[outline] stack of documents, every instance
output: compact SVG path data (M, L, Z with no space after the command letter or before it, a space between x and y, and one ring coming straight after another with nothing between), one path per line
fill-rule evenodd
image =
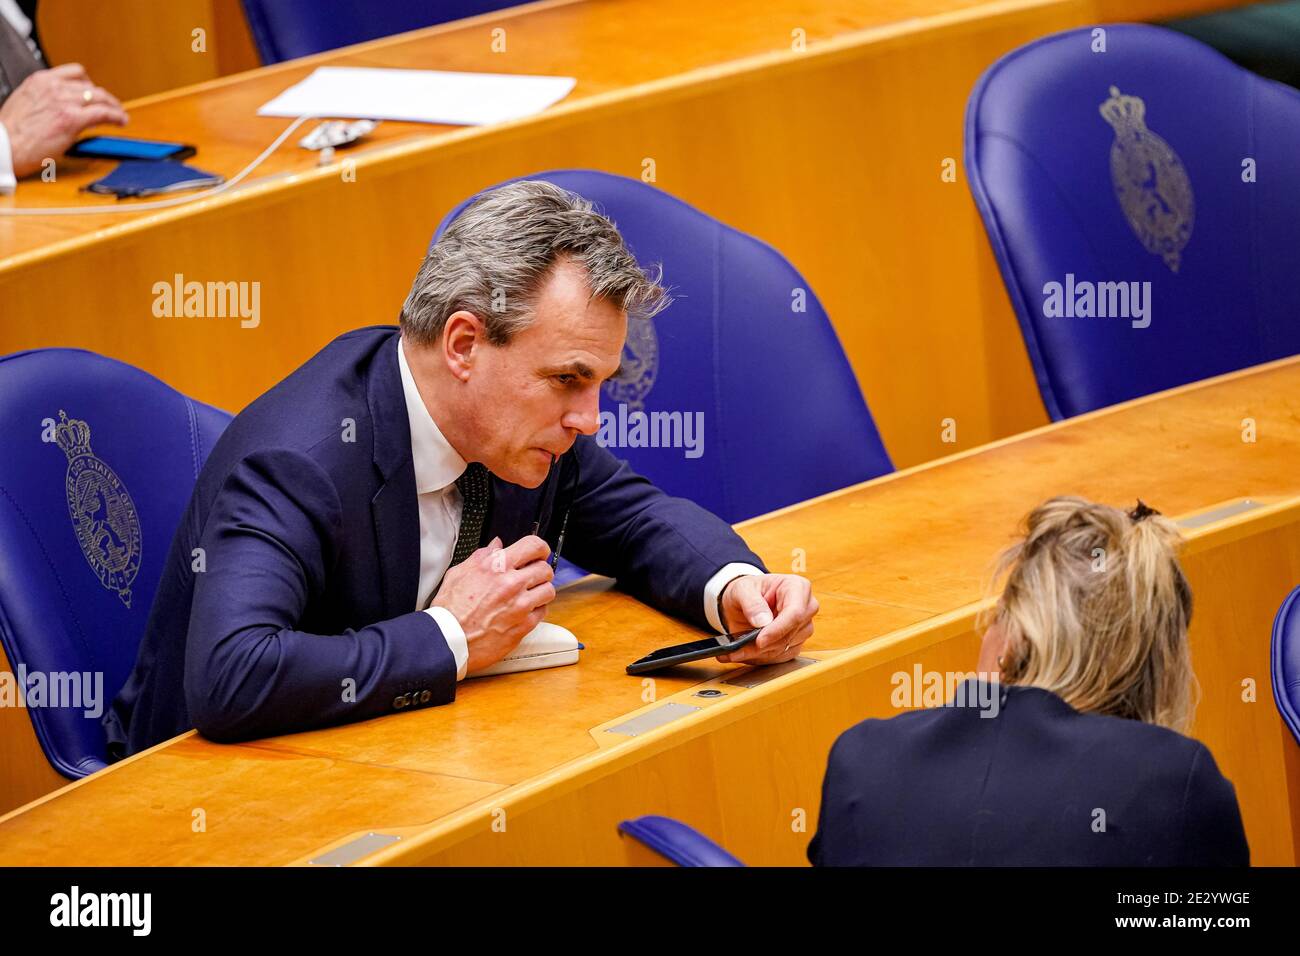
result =
M383 119L458 125L480 125L521 118L538 113L567 96L575 84L574 77L566 77L373 68L321 67L261 107L258 115L293 117L299 116Z

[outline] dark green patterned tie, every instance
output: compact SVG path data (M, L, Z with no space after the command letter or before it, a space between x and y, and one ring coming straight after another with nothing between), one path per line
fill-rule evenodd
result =
M458 534L450 566L454 567L465 560L478 548L489 499L489 473L483 464L475 462L468 465L465 472L457 479L456 484L462 494L463 504Z

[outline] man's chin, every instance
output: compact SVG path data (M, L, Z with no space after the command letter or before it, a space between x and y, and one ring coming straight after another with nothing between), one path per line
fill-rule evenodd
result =
M530 489L536 489L544 483L549 473L550 463L550 456L537 450L530 450L523 457L512 464L511 473L498 475L509 482Z

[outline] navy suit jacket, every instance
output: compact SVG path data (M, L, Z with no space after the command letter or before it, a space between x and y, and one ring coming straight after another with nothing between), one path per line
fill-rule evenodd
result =
M1170 730L1134 720L1079 712L1048 690L1004 686L997 717L981 717L978 707L942 707L908 712L887 720L869 719L847 730L832 747L825 776L819 824L807 855L814 865L849 866L880 865L1071 865L1154 866L1249 865L1249 853L1232 784L1222 776L1206 746Z
M209 456L172 543L133 672L103 718L111 757L136 752L193 727L219 742L250 739L352 721L454 700L457 685L455 660L431 615L416 610L420 559L418 507L408 420L396 352L395 327L363 328L341 336L235 418ZM730 561L763 565L725 522L691 502L664 494L588 436L581 436L540 488L528 489L494 478L481 542L498 535L508 544L530 533L540 513L542 534L554 548L564 507L570 505L563 555L586 569L617 578L620 587L659 609L706 627L702 593L709 578Z

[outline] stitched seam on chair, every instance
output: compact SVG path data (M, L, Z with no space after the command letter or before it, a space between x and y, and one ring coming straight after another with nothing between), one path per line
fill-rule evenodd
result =
M981 138L1001 140L1015 148L1043 176L1049 187L1058 197L1078 228L1078 232L1091 254L1099 260L1103 257L1094 245L1085 227L1085 221L1075 208L1070 196L1063 190L1057 180L1029 149L1017 139L1004 133L987 131L979 134ZM1020 269L1012 260L1009 247L1002 238L1005 234L1000 218L990 202L989 210L998 224L998 231L1008 263L1017 272L1016 293L1024 304L1026 317L1036 313L1030 308L1028 299L1021 287ZM1059 376L1055 369L1051 369L1048 374L1052 379L1053 390L1059 408L1062 389L1057 380ZM1035 347L1041 358L1045 356L1038 339L1038 328L1036 324L1031 324L1035 337Z
M7 499L31 534L46 561L55 580L72 619L76 633L93 667L100 669L75 611L75 606L70 598L55 564L45 547L44 543L25 513L14 498L4 486L0 486L0 495ZM29 714L48 758L54 763L57 770L61 764L67 766L60 755L56 755L42 712L29 710ZM17 666L22 661L11 661L12 665ZM14 650L18 651L15 633L14 637L15 645Z
M195 480L199 478L200 464L200 454L198 428L193 399L186 398L186 407L189 420L193 468Z
M1028 307L1015 276L1002 224L983 180L980 153L982 135L978 129L978 120L985 94L995 72L1001 68L1003 62L1017 55L1013 52L1002 59L978 80L967 107L964 128L964 147L963 156L970 191L979 212L1005 288L1017 318L1044 406L1050 418L1056 420L1063 417L1055 388L1047 369L1037 335L1027 316Z
M32 535L51 570L59 587L61 593L70 611L77 630L87 654L93 661L94 655L75 612L75 606L71 600L59 574L55 563L50 556L43 542L25 513L5 487L0 486L0 493L9 501Z

